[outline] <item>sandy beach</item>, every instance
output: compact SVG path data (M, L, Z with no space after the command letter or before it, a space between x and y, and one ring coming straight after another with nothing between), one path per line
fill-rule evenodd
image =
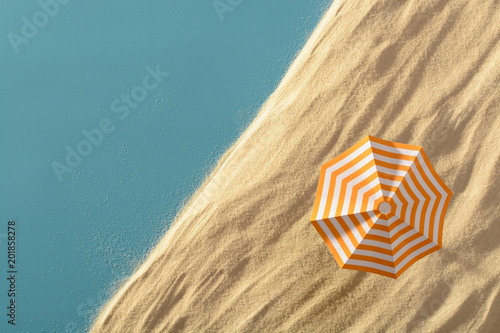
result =
M94 322L91 332L367 332L495 332L500 326L500 193L500 3L496 1L355 1L335 0L274 92L263 105L256 118L220 160L216 167L178 215L173 225L143 263L116 291ZM367 135L403 143L422 146L437 172L453 193L444 224L442 249L418 261L396 280L371 273L341 269L310 221L321 166Z

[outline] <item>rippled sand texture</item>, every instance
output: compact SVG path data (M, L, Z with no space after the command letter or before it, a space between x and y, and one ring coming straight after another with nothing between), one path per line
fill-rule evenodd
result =
M159 332L180 330L190 332L330 332L477 331L492 332L500 326L500 190L500 1L351 1L335 0L276 90L269 98L252 124L221 159L217 167L179 215L175 223L147 259L114 296L94 323L93 332ZM397 280L369 273L340 269L324 242L309 221L313 206L320 167L368 134L393 141L423 146L435 169L454 193L445 222L442 249L417 262Z

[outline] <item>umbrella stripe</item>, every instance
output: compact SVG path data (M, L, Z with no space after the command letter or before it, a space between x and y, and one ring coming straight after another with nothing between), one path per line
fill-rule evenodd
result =
M349 174L349 175L342 179L340 189L338 193L338 200L335 200L336 196L334 193L334 202L337 203L335 215L338 216L338 215L351 213L353 212L348 212L348 208L345 208L344 205L346 197L351 199L352 190L352 186L356 184L355 180L358 178L360 179L359 183L367 183L366 178L371 174L376 173L375 162L368 157L369 162L357 170ZM349 202L346 203L349 204Z
M393 230L400 230L397 228L402 228L402 226L401 225L405 223L404 220L401 219L396 217L396 221L390 224L389 227L389 231L392 232L398 232Z
M391 244L391 242L390 238L382 236L371 234L370 233L365 236L365 239L370 240L372 240L385 243L387 244Z
M318 185L317 196L320 200L316 202L313 212L313 218L319 218L320 215L322 215L326 204L329 189L331 188L330 184L331 180L331 173L338 168L347 163L355 158L364 150L369 147L368 137L366 137L343 153L329 162L325 164L321 167L321 171L320 180ZM357 149L365 147L364 149ZM344 163L338 163L342 161Z
M371 142L371 146L375 148L381 149L392 153L405 155L416 156L421 149L421 147L412 145L397 143L380 139L372 136L367 136Z
M441 248L437 246L432 247L426 246L426 247L422 249L422 251L417 254L411 259L406 262L400 269L399 267L396 275L396 279L398 277L407 269L417 261L422 258L434 252L439 249Z
M367 232L368 232L369 228L368 224L366 222L367 219L370 219L370 215L366 213L364 213L366 216L360 213L356 213L354 214L342 215L341 217L344 219L350 220L351 222L355 227L362 239Z
M409 183L413 183L419 194L425 199L418 203L423 205L422 208L417 210L420 215L418 221L417 225L419 229L419 232L427 236L429 235L429 230L433 225L433 212L436 200L436 197L422 175L422 173L418 171L418 167L415 163L408 173L408 178ZM432 192L432 196L430 195Z
M356 251L358 250L362 250L369 251L386 255L388 255L392 256L392 250L379 247L362 243L357 247Z
M355 234L354 229L349 227L347 221L351 221L351 219L356 219L355 215L344 215L346 216L337 217L329 219L325 219L325 221L331 222L331 228L329 223L325 223L330 229L334 236L338 235L341 239L339 243L347 256L349 256L359 244L363 238L366 238L366 233L363 229L363 237L359 234ZM379 236L388 236L388 228L389 227L385 226L386 233ZM378 234L372 229L378 224L373 224L371 231L374 235ZM345 244L345 247L342 245Z
M408 242L412 241L411 237L415 235L422 236L416 229L410 226L410 229L406 229L405 232L394 239L394 242L392 242L392 248L394 253L395 253L401 248L405 246ZM409 225L405 222L403 223L402 223L398 229L399 230L405 229L405 227ZM395 231L391 233L394 234L398 231Z
M384 272L389 276L395 276L395 268L371 262L358 260L352 259L354 260L349 260L349 262L345 264L344 264L343 268L360 270L364 270L371 269L380 271Z
M363 239L362 244L369 245L377 247L388 250L392 252L392 246L389 244L383 242L375 241L377 240L365 239L367 238Z
M359 179L357 183L355 181L351 181L346 189L346 196L351 198L350 202L344 202L343 207L340 207L340 202L338 209L342 208L342 212L348 211L346 212L350 213L357 212L361 210L371 209L371 205L367 202L363 202L363 195L369 190L373 188L382 189L379 178L377 174L376 168L373 166L363 174L359 176L356 180ZM362 209L363 203L368 204L367 208Z
M414 230L411 226L407 225L406 226L402 225L402 226L397 232L392 235L391 234L391 239L392 243L393 243L399 239L402 236L411 230Z
M373 206L372 206L369 201L370 195L366 193L373 189L380 183L375 179L368 184L357 191L355 199L355 203L354 212L358 212L369 211L373 210Z
M376 215L373 211L369 211L367 212L361 212L360 215L364 217L364 221L362 221L362 225L366 226L365 227L366 232L368 232L371 226L373 226L374 222L374 219L375 221L377 217Z
M366 245L366 241L367 242L371 240L365 238L360 245L356 249L347 262L349 264L351 259L361 260L365 260L389 266L394 268L392 256L392 251L389 249L384 249L376 246ZM373 229L369 231L371 235L379 232ZM385 235L386 237L390 234L385 231ZM377 220L377 224L379 224L381 220ZM361 258L359 255L365 256Z
M436 198L440 198L447 195L447 194L442 188L440 184L436 180L432 174L430 173L425 161L420 153L417 159L415 159L414 164L419 173L429 188Z
M379 223L375 223L372 228L372 230L378 230L382 232L390 232L390 230L388 226L387 226ZM378 219L377 222L379 221Z
M413 229L403 235L403 237L398 238L398 240L393 244L392 245L393 253L397 253L408 244L422 236L419 232L414 229Z
M410 224L410 225L414 226L414 222L412 218L411 211L412 213L414 205L414 201L413 199L408 193L406 189L406 185L402 182L399 187L395 195L400 199L403 204L401 213L400 218L404 220Z
M409 156L407 157L412 159L410 160L402 159L398 159L390 157L380 154L373 153L373 156L378 165L380 161L381 162L386 163L393 165L404 166L411 166L415 157L411 157ZM373 147L372 150L373 152Z
M320 203L324 202L323 201L323 196L322 194L328 186L329 184L330 183L325 181L325 172L326 168L324 164L321 168L320 176L317 190L315 203L314 206L312 215L311 220L312 221L316 220L318 217L318 212L320 208Z
M401 160L412 161L415 159L415 155L410 155L394 153L386 150L377 148L372 146L371 148L374 154L381 155L394 159Z
M354 228L351 228L348 224L347 219L345 220L341 218L343 217L334 217L336 218L327 219L332 221L332 224L336 227L350 251L352 253L359 242L358 241L353 233ZM342 227L340 228L342 229L338 229L338 226Z
M394 187L396 187L399 185L400 181L398 181L388 178L385 177L386 174L382 173L381 173L377 171L377 173L379 177L380 183L383 185ZM400 177L402 181L403 178L404 177Z
M437 205L440 199L434 192L436 190L432 184L423 172L420 165L417 160L412 167L412 168L416 177L419 178L419 181L423 188L428 199L428 205L425 210L426 227L425 228L426 232L426 236L432 239L433 227L434 225L435 213L437 210Z
M395 215L399 217L400 219L404 219L405 217L406 212L406 208L408 205L408 203L404 197L400 192L399 187L398 189L391 198L391 202L392 201L396 204L397 208L395 212Z
M381 178L391 181L395 182L398 184L401 182L404 177L393 174L383 172L378 169L378 173Z
M346 216L334 217L340 222L338 223L343 223L349 228L350 234L353 235L349 237L354 245L355 246L357 246L362 239L366 233L361 225L357 219L352 215L350 216Z
M432 248L436 248L438 249L439 247L435 245L435 244L428 240L422 240L422 242L419 242L414 245L415 250L413 251L408 251L411 252L407 255L405 255L404 259L399 261L400 260L396 259L397 263L396 268L398 270L415 257L421 253L427 250Z
M366 211L369 209L373 209L373 202L379 197L383 194L379 193L381 189L380 185L376 185L376 186L369 190L364 193L363 198L363 203L361 206L361 211ZM375 200L374 196L376 196Z
M383 168L391 170L395 170L405 172L407 172L409 168L409 166L404 165L400 165L386 162L382 161L377 161L377 166L383 167Z
M398 187L397 186L393 186L385 184L381 184L381 188L384 193L385 191L384 195L385 197L389 197L396 191Z
M323 165L326 169L325 172L331 172L336 169L336 164L341 165L337 167L343 166L342 161L346 163L357 157L360 153L364 151L370 147L369 137L367 136L357 143L338 156ZM329 169L332 168L332 170Z
M410 248L405 251L400 251L401 254L395 258L394 263L396 267L402 262L423 247L429 245L433 246L437 246L428 239L424 237L420 237L419 239L415 240L415 241Z
M421 232L424 225L421 218L422 216L424 206L425 198L418 188L415 184L414 180L411 174L407 173L402 183L406 183L410 191L410 195L414 194L415 198L414 203L414 210L413 215L415 222L416 229Z
M391 223L389 227L389 231L391 235L391 238L394 234L395 235L401 230L405 228L409 225L403 220L399 218L395 217L395 221ZM395 241L397 239L396 237Z
M377 175L376 171L366 178L366 182L360 182L353 186L352 189L352 200L350 200L350 204L348 210L348 214L352 214L357 211L356 207L360 208L360 206L362 202L357 200L360 191L365 185L366 187L366 183L370 184L371 183L376 182Z
M328 227L322 219L317 221L318 228L322 231L320 233L327 244L332 246L328 246L330 250L339 263L343 263L348 259L336 238L333 234L329 227Z
M417 234L408 238L412 240L396 251L393 250L393 259L396 266L401 262L405 260L407 257L411 257L411 255L422 247L431 244L431 246L438 246L430 240L424 236Z
M428 173L429 171L431 175L432 174L433 178L440 186L440 188L446 193L441 193L444 194L448 194L450 197L453 193L442 180L437 174L437 173L430 162L423 149L422 150L419 158L421 159L422 164L425 168Z
M361 211L373 210L374 208L372 201L376 200L378 198L383 196L383 191L380 183L376 176L376 172L374 177L370 176L368 179L369 183L364 182L360 182L359 185L363 187L358 190L357 188L354 194L353 191L349 189L348 191L351 198L351 203L348 207L345 203L341 214L352 214ZM371 197L376 194L376 198ZM352 206L354 206L352 210L351 209ZM372 178L375 177L375 179Z
M419 219L419 232L427 236L426 233L426 228L428 227L427 223L428 221L426 217L427 210L429 203L430 198L427 193L422 187L420 183L416 177L414 173L413 168L408 169L408 175L409 177L408 182L413 184L416 188L418 194L420 194L419 200L420 198L419 206L422 205L422 208L418 210L417 214Z
M365 184L365 183L373 181L377 178L377 174L372 174L368 177L363 174L357 177L365 178L364 181L360 181L354 185L349 184L346 191L347 193L346 197L356 198L356 192L360 193L359 192L359 188ZM378 180L379 180L382 193L385 197L390 197L397 189L397 183L389 179L381 178L379 175ZM358 212L361 208L362 201L356 200L350 200L350 204L346 213L345 206L347 201L344 202L344 206L342 212L342 214ZM341 201L337 209L337 213L340 208ZM352 191L350 190L352 185Z
M395 268L393 263L392 260L386 260L379 258L375 256L367 255L363 255L354 253L349 257L348 262L350 262L350 260L358 260L368 262L375 263L389 267Z
M377 196L373 203L373 208L376 209L378 208L380 204L386 200L387 199L383 196ZM380 217L381 213L377 210L377 214L380 219Z
M333 193L337 186L337 179L338 175L349 170L349 169L354 167L357 163L363 160L370 155L369 145L368 141L366 144L362 145L361 149L355 152L351 155L345 157L345 159L340 160L335 164L326 169L325 174L325 180L324 189L322 194L318 217L321 215L325 217L325 207L331 207L333 198Z
M370 235L379 236L384 237L389 239L389 243L391 239L387 226L380 224L380 220L382 219L379 219L375 224L370 231ZM377 226L380 228L375 228Z
M408 200L409 204L411 201L411 208L412 209L407 212L407 217L406 215L405 220L406 222L408 217L410 224L416 228L419 229L419 219L417 218L417 214L419 206L420 201L416 194L414 193L413 189L410 185L411 180L406 177L405 178L401 183L402 187L408 196L409 196L410 200Z
M394 176L404 177L406 175L406 171L402 170L398 170L389 168L376 164L377 171L380 173L385 173L390 174Z
M374 258L381 260L383 260L392 263L389 265L385 265L390 267L394 267L393 261L392 252L387 253L389 254L382 253L378 251L365 250L363 249L357 248L353 254L349 259L354 259L361 260L360 257L354 257L357 256L362 256ZM372 261L375 262L377 261Z
M352 186L358 182L362 182L364 184L369 182L364 179L376 171L375 165L370 155L368 155L349 171L349 170L339 175L333 192L332 202L335 203L330 208L328 215L332 215L332 211L335 211L335 215L354 213L348 211L348 205L344 208L345 198L351 198L352 193L351 189L348 185ZM360 181L352 182L359 177Z
M437 174L435 170L428 159L423 149L422 149L421 153L418 158L421 165L426 173L433 182L435 184L440 186L436 186L436 189L442 194L445 199L444 203L440 201L438 211L436 218L439 222L438 221L438 226L437 237L438 245L441 246L442 234L442 230L444 222L444 217L446 212L453 193L446 185Z
M415 168L417 169L418 173L423 179L424 183L426 184L428 189L428 193L431 194L432 192L431 199L431 206L429 218L428 234L429 238L434 240L437 244L437 232L435 232L435 227L436 215L438 211L438 204L442 199L442 195L437 189L429 178L426 174L417 158L415 161Z
M323 219L323 221L326 226L340 246L343 252L347 257L351 254L354 249L353 245L349 241L343 229L335 219L329 220L331 219ZM325 229L325 231L328 236L328 233ZM351 249L348 247L351 246Z
M341 257L339 251L338 253L336 246L333 244L335 244L325 232L322 225L320 225L319 221L311 221L316 230L320 235L341 268L343 266L344 262L344 261Z
M327 193L326 202L321 212L324 217L331 214L332 206L332 202L338 202L339 198L339 193L342 183L343 178L349 175L351 170L355 170L359 169L359 166L367 164L370 160L370 154L369 150L364 151L366 152L361 153L359 157L355 158L344 166L335 171L331 172L332 182L329 184L324 184L327 188ZM335 198L335 193L338 195Z

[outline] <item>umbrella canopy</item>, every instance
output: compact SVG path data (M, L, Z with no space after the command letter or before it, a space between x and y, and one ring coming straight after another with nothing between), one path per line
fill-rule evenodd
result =
M326 243L341 268L353 269L375 273L394 278L398 277L416 261L441 248L443 224L445 215L452 193L440 178L429 161L422 147L383 140L371 136L367 136L342 154L322 166L311 222Z

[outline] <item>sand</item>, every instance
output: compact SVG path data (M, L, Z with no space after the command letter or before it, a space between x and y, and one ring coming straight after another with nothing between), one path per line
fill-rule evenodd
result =
M103 309L94 323L92 332L154 332L175 331L198 332L333 332L474 331L491 332L500 327L500 171L500 1L355 1L335 0L273 94L268 99L253 122L221 159L217 166L179 214L174 224L145 261L121 287ZM368 134L388 140L422 146L439 174L454 193L445 221L442 249L418 261L396 280L371 273L340 269L324 242L309 221L313 207L320 167Z

